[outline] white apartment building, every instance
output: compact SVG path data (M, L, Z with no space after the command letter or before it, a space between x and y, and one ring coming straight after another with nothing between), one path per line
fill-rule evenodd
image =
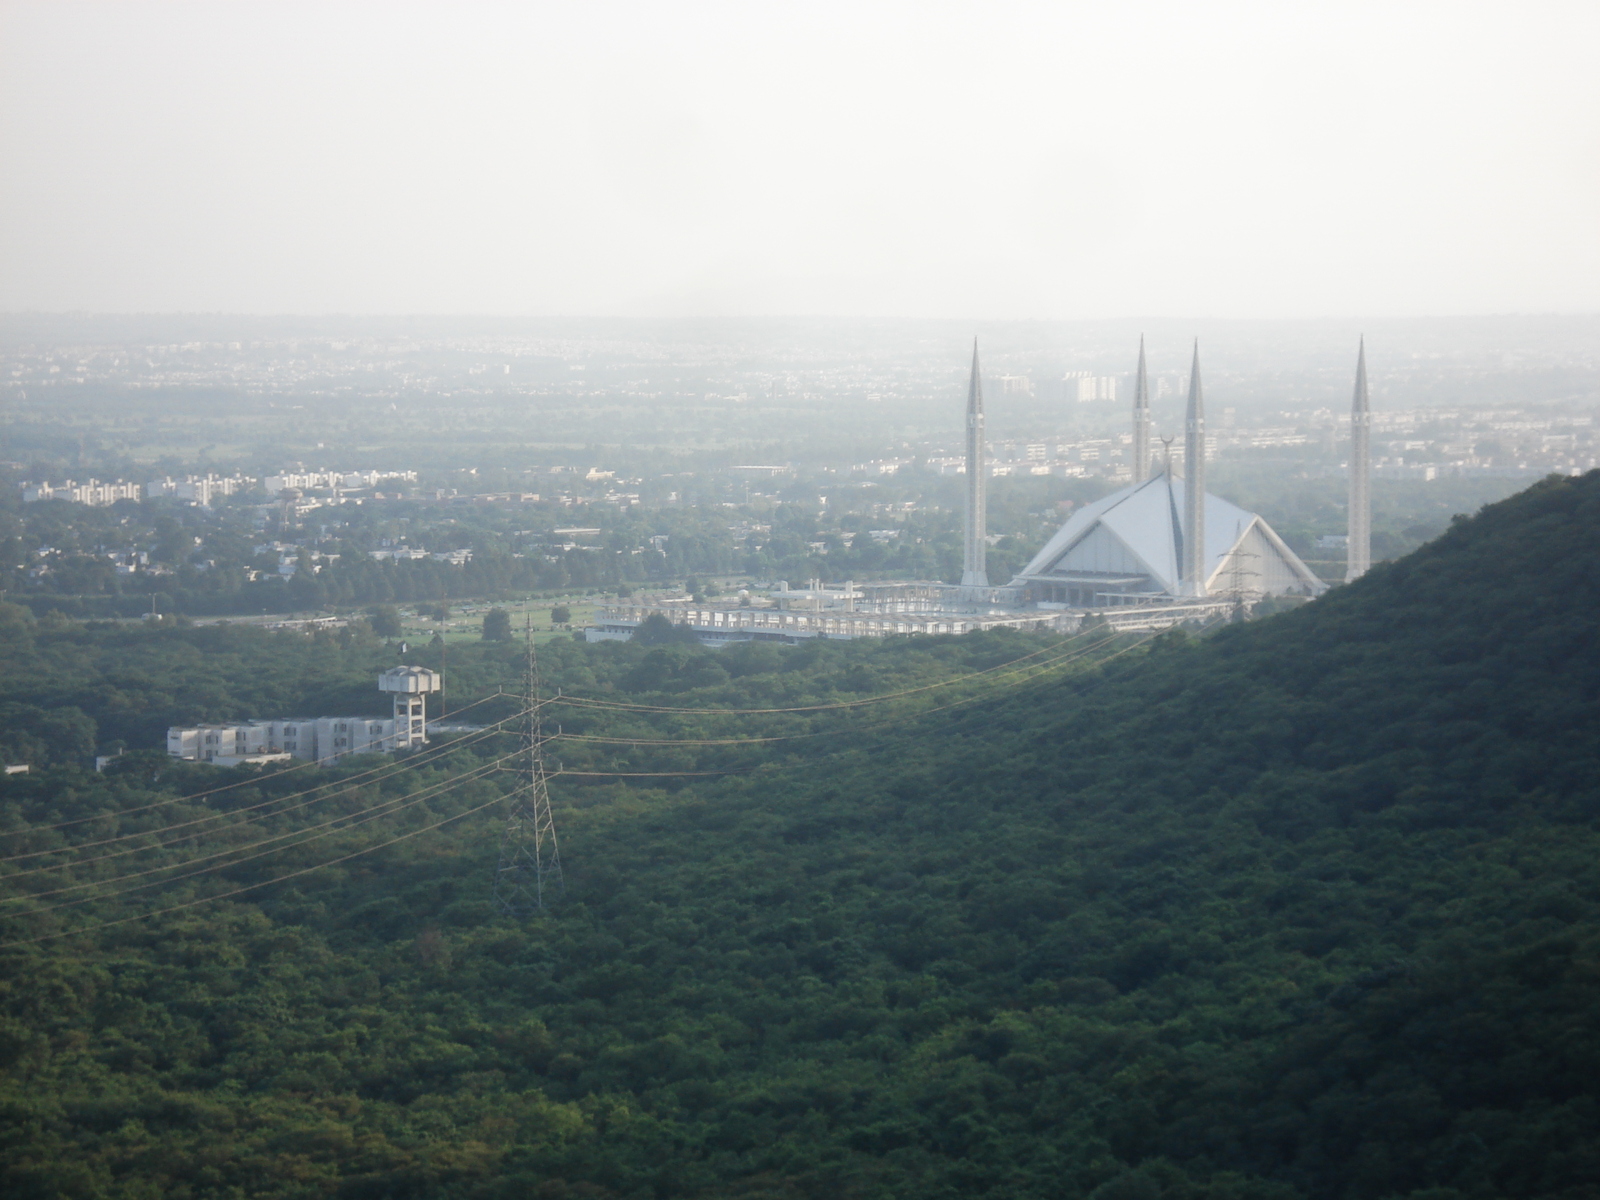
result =
M1077 402L1091 402L1101 400L1115 401L1117 392L1117 378L1096 376L1086 371L1067 372L1062 379L1069 396L1075 395Z
M301 759L330 762L354 753L389 753L397 747L391 718L323 717L198 726L190 728L174 727L168 730L167 751L172 757L224 766Z
M268 476L262 481L265 489L270 493L277 493L287 489L345 488L352 489L371 487L382 481L393 480L416 482L418 474L414 471L393 471L385 472L370 470L351 472L328 471L288 472Z
M284 719L168 728L167 753L174 758L229 766L301 759L327 764L352 754L393 752L426 744L425 696L441 689L440 676L427 668L401 666L385 672L379 678L379 689L392 694L394 716L387 718L345 716Z
M241 476L224 477L209 473L204 476L187 476L179 480L168 477L150 481L146 486L145 494L151 497L170 496L209 507L216 498L224 497L245 491L256 484L256 478Z
M128 499L137 500L141 498L142 490L141 485L120 480L110 484L91 479L81 485L70 479L59 485L48 483L23 483L22 498L25 503L54 499L63 499L91 506L109 506L120 500Z

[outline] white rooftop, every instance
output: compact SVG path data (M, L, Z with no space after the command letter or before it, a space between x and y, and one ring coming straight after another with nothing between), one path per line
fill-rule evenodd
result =
M1184 524L1183 480L1164 472L1078 509L1020 573L1017 580L1063 578L1074 575L1147 575L1156 587L1175 596L1181 591ZM1209 588L1234 552L1254 529L1288 574L1310 591L1319 592L1325 587L1260 517L1208 492L1205 497L1205 574Z

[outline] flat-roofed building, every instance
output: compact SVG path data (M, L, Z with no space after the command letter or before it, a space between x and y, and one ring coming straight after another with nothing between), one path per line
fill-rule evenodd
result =
M298 759L329 763L353 754L386 753L415 748L427 743L426 697L442 689L442 676L437 672L424 667L400 666L379 676L379 690L393 695L392 717L348 716L289 718L168 728L167 751L174 758L226 766Z

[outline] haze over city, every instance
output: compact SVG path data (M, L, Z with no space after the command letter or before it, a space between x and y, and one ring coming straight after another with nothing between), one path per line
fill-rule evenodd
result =
M821 315L977 318L1398 316L1596 311L1600 296L1600 82L1590 57L1600 37L1600 10L1588 3L689 4L11 3L0 12L0 309L15 311L643 315Z

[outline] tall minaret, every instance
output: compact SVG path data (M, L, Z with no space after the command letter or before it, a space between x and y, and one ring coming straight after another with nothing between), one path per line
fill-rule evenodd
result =
M1359 349L1351 418L1351 442L1349 462L1348 539L1346 581L1353 581L1368 571L1371 564L1370 549L1371 527L1370 498L1370 411L1364 352L1364 337Z
M1141 334L1134 401L1133 422L1133 482L1138 485L1150 476L1150 415L1144 339Z
M1185 426L1185 511L1182 576L1184 594L1201 598L1206 595L1205 512L1205 431L1202 389L1196 339L1191 370Z
M987 471L983 404L977 343L975 338L966 415L966 473L967 491L965 545L962 585L966 587L987 587L986 560L986 493Z

